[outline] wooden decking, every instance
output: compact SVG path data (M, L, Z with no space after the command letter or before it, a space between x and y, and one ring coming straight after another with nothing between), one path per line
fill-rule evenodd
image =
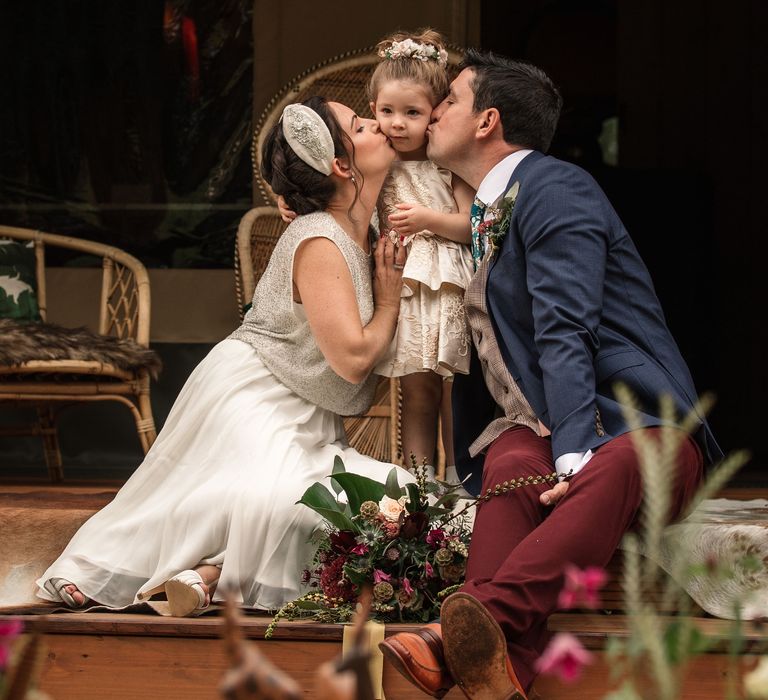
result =
M227 666L221 634L221 618L208 616L196 619L180 619L143 615L87 613L62 613L50 615L26 617L27 630L45 633L47 653L41 672L41 688L57 700L100 700L104 698L154 698L190 700L215 698L218 683ZM296 678L307 690L306 698L311 698L313 672L319 664L336 656L341 648L342 627L308 622L284 622L279 625L272 640L262 639L269 618L248 617L243 624L245 633L273 662ZM615 686L604 651L607 638L627 636L622 615L555 615L551 621L552 630L574 632L597 657L576 685L563 685L551 678L539 678L530 697L544 700L599 700ZM702 655L691 665L684 697L704 700L725 698L726 677L733 672L723 646L711 653ZM388 700L415 700L426 697L408 684L392 669L385 665L384 686ZM702 618L699 625L708 636L727 639L729 622ZM764 636L760 630L750 625L746 627L747 651L762 644ZM738 676L756 659L747 652L739 658ZM413 627L407 625L387 625L387 635ZM455 688L446 698L461 698Z
M153 698L189 700L217 698L217 686L227 666L221 634L222 618L212 614L194 619L179 619L151 615L88 613L24 615L27 630L44 633L47 651L41 670L41 688L55 700L100 700L104 698ZM539 678L530 697L542 700L597 700L617 686L605 651L607 639L626 637L627 629L621 609L618 586L614 581L606 592L606 603L615 610L612 614L557 614L550 619L551 630L573 632L595 655L595 662L588 667L579 683L567 686L552 678ZM319 664L336 656L341 650L342 627L308 622L281 622L272 640L262 639L270 618L249 615L243 620L244 632L273 662L296 678L307 689L306 698L311 698L313 672ZM711 652L700 656L691 664L683 698L700 700L723 699L729 674L741 675L765 649L765 633L755 625L744 625L746 645L735 669L729 662L726 644L715 645ZM62 508L79 512L95 497L107 499L116 486L106 484L53 487L44 483L0 485L0 504L11 501L16 509L24 503L35 504L35 490L52 497L60 493ZM384 685L388 700L408 700L426 697L385 664ZM696 621L709 638L727 639L732 623L700 616ZM728 492L728 497L747 498L766 497L766 492ZM410 627L402 625L388 625L387 635ZM447 696L448 700L463 697L456 688ZM57 506L49 501L44 508L49 512Z

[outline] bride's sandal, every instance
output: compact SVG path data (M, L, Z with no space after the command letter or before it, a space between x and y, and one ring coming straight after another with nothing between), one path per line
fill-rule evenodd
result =
M82 608L91 600L78 589L76 584L64 578L52 578L44 583L44 587L47 592L64 603L67 607L75 609ZM74 586L83 597L83 602L77 602L71 593L65 589L69 586Z
M165 583L165 591L171 614L176 617L186 617L196 610L206 608L209 603L208 595L203 587L204 581L198 572L193 570L185 570L174 576Z

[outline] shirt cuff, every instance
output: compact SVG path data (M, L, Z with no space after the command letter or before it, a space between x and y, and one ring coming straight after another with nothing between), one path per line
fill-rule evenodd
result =
M555 470L560 477L572 476L579 472L593 456L592 449L585 452L566 453L562 455L555 460Z

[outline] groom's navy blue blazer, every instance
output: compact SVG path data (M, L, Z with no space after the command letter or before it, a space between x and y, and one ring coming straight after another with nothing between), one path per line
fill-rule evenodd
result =
M505 191L518 181L519 190L507 233L489 269L486 293L488 310L504 362L539 419L552 431L553 460L565 453L585 452L629 431L612 386L619 381L629 386L639 399L642 423L647 426L662 425L658 404L661 393L671 395L681 417L688 413L698 397L693 380L667 325L648 272L628 234L604 193L590 175L577 166L533 151L517 166ZM497 408L486 387L477 357L474 352L468 375L456 375L453 390L455 449L459 475L474 474L467 486L478 493L483 454L472 460L467 448L495 416ZM703 419L695 436L708 462L723 456Z

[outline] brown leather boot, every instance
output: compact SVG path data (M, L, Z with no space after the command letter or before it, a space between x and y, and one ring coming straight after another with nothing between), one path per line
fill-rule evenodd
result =
M388 637L378 645L385 658L409 681L425 693L436 698L442 698L455 685L445 666L440 624L429 624L414 632L403 632Z
M481 603L467 593L456 593L447 597L441 608L441 621L445 661L451 675L466 697L472 700L528 700L507 654L506 640L500 627Z

